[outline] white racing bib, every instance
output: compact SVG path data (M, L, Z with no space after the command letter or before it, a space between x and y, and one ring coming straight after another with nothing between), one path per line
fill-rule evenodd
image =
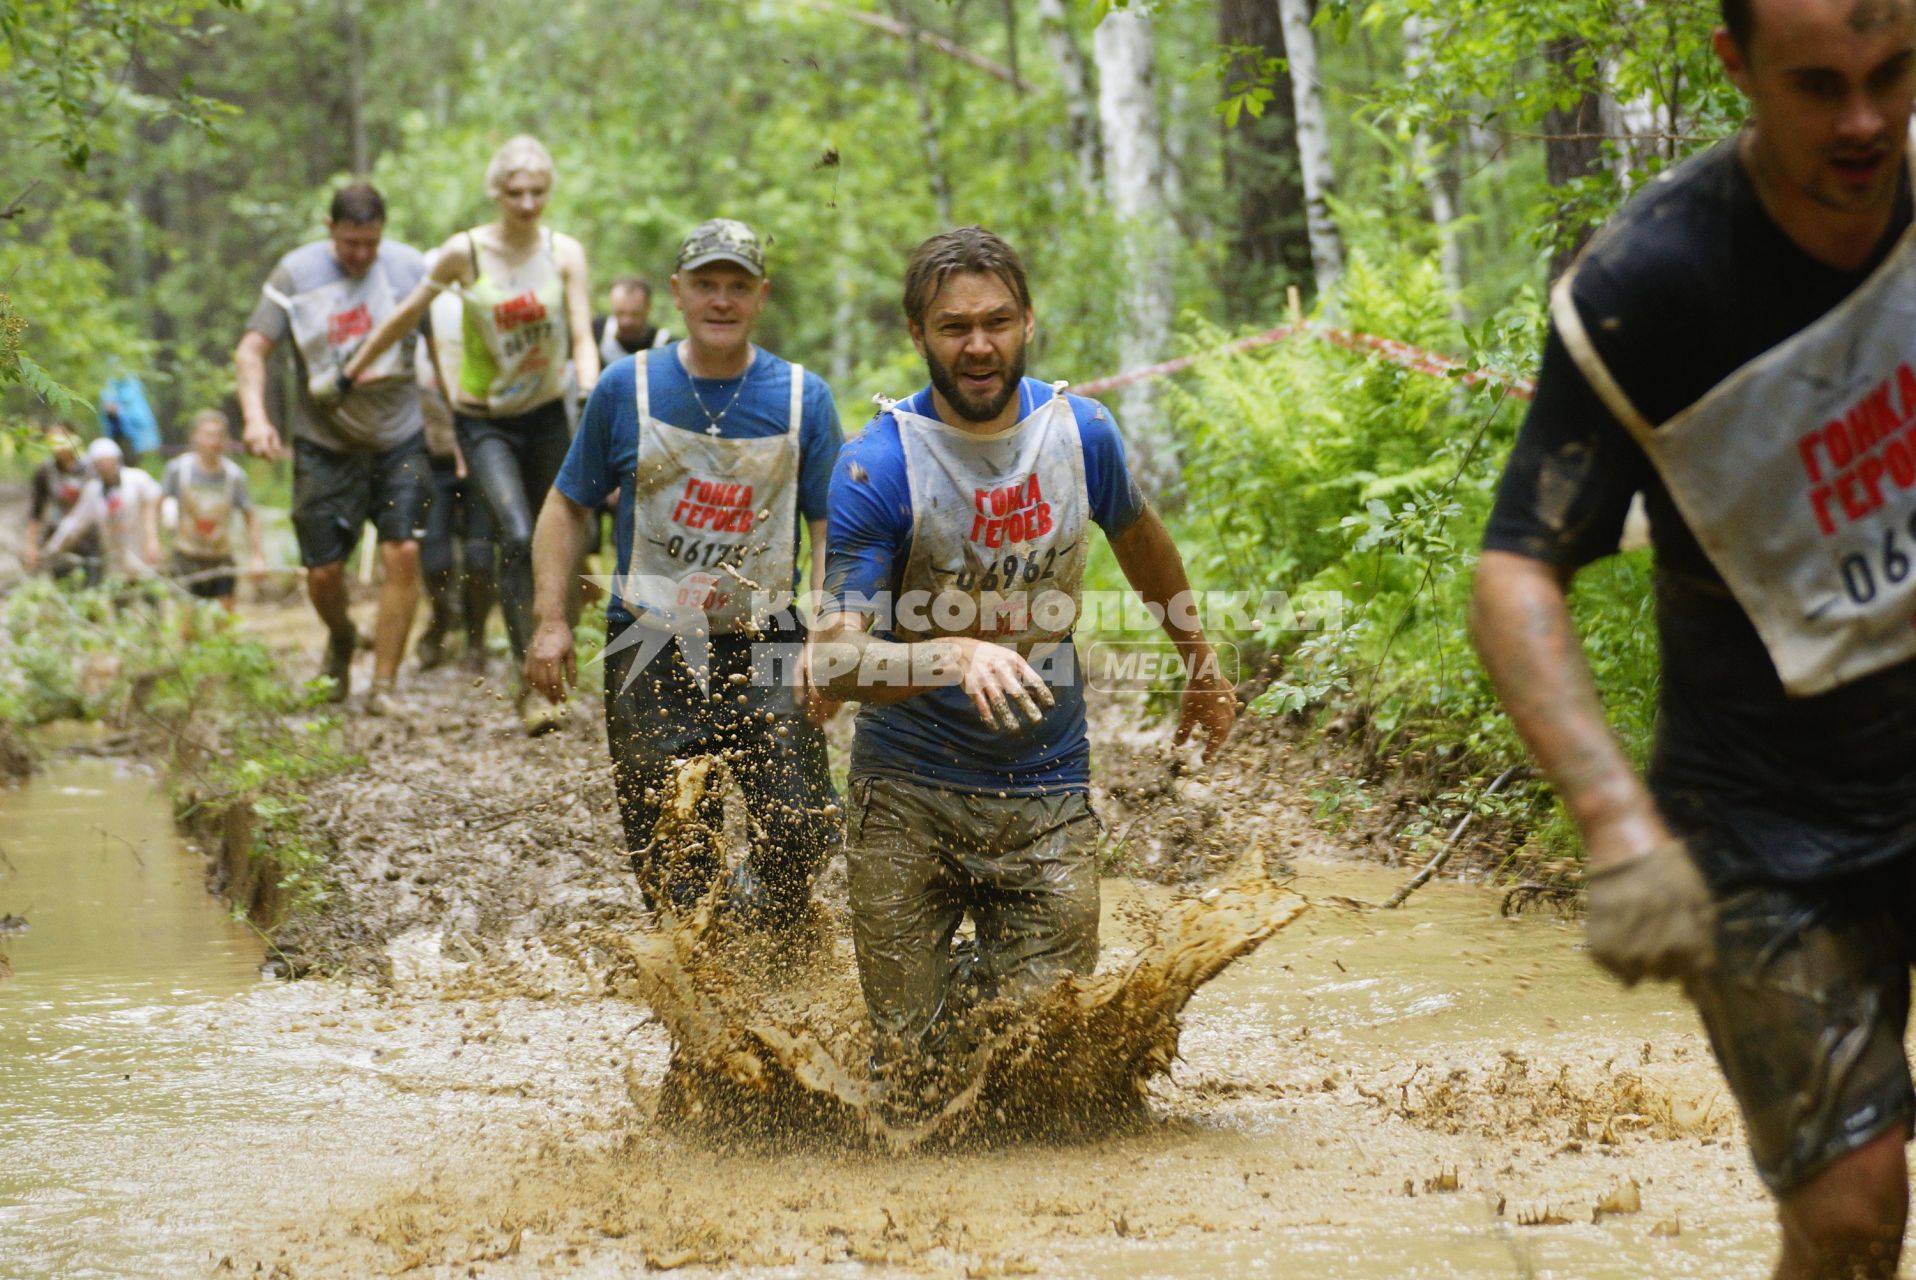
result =
M289 296L270 284L263 287L263 294L287 313L291 333L307 375L309 397L351 437L370 439L379 437L383 422L358 416L384 406L349 395L342 397L338 384L338 374L380 322L394 310L397 300L382 264L377 262L359 279L345 277ZM405 343L394 343L361 376L377 380L411 377Z
M906 464L913 523L911 544L894 607L896 636L907 641L944 636L970 637L1026 648L1063 639L1075 624L1086 557L1089 507L1083 448L1074 415L1060 381L1051 399L1007 430L989 436L971 433L879 400L897 421Z
M190 455L182 459L178 488L179 520L175 535L175 547L184 554L206 559L225 558L231 555L231 523L242 472L228 460L222 460L218 482L211 484L195 483L193 477L198 472Z
M629 607L677 619L689 608L704 611L710 635L759 631L774 607L790 600L796 557L797 483L804 390L804 368L792 364L788 430L777 436L735 439L680 428L650 415L648 361L641 352L634 360L638 419L632 547L619 593Z
M1687 524L1762 638L1787 692L1798 697L1828 691L1916 656L1916 227L1912 227L1868 280L1823 317L1732 373L1696 403L1655 428L1639 412L1596 353L1570 295L1575 268L1552 291L1552 314L1563 342L1595 391L1648 454Z

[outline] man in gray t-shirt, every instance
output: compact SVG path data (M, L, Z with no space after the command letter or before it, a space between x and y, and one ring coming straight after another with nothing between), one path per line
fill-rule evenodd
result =
M234 356L246 448L258 456L281 458L287 450L265 404L265 359L289 338L294 389L288 413L294 463L293 521L313 606L330 633L323 673L334 680L334 700L346 697L357 634L348 610L345 564L368 520L376 527L384 573L375 634L375 678L365 708L373 715L393 710L392 689L417 603L419 550L430 487L430 470L413 367L414 334L351 381L341 371L362 342L426 274L423 256L411 247L382 240L385 204L372 185L356 182L333 196L326 239L302 246L282 258L268 279Z

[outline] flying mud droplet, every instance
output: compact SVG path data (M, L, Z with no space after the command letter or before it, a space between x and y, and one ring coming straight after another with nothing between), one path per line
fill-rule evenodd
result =
M1640 1212L1642 1208L1640 1185L1632 1178L1620 1183L1598 1199L1592 1218L1592 1222L1601 1222L1605 1216L1634 1214Z
M1198 988L1294 920L1308 904L1254 865L1204 895L1175 900L1157 917L1136 953L1121 965L1062 982L1033 998L982 1003L954 1030L927 1099L914 1093L909 1121L870 1074L866 1018L849 957L829 948L823 922L781 946L764 937L741 937L723 913L723 875L690 907L661 909L659 928L642 932L590 931L584 938L609 964L614 984L652 1007L670 1034L673 1054L656 1102L661 1123L727 1141L758 1145L809 1141L884 1152L985 1145L1020 1138L1082 1136L1118 1127L1144 1116L1146 1087L1176 1058L1183 1009ZM667 880L674 866L725 864L723 838L706 820L733 780L716 757L680 761L645 858ZM675 900L662 879L647 890L661 906Z

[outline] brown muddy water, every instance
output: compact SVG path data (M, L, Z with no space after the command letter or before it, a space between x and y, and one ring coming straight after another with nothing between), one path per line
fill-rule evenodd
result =
M1149 1121L1092 1141L1019 1144L956 1154L873 1155L812 1146L776 1152L715 1146L656 1122L671 1046L654 1015L572 961L587 933L520 939L509 960L475 959L423 929L390 945L390 983L258 982L259 945L201 894L198 864L172 842L164 807L139 779L81 760L0 796L0 912L26 915L30 931L0 939L16 971L0 988L0 1272L16 1277L224 1275L625 1276L650 1268L745 1276L892 1276L1759 1277L1773 1252L1769 1213L1693 1017L1669 990L1620 992L1578 953L1579 927L1550 917L1500 920L1497 895L1468 885L1433 884L1397 913L1360 912L1336 899L1381 900L1399 873L1342 863L1302 862L1293 887L1315 905L1196 993L1184 1013L1178 1060L1149 1087ZM1118 881L1106 883L1106 974L1134 956L1171 894ZM836 971L850 967L839 921Z

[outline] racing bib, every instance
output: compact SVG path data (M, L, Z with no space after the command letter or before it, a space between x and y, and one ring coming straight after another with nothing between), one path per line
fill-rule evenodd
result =
M1790 695L1820 694L1916 656L1916 227L1912 227L1868 280L1823 317L1732 373L1697 402L1655 428L1643 417L1596 353L1571 297L1574 268L1554 288L1550 306L1561 339L1595 391L1645 450L1684 519L1760 635Z
M768 615L789 602L796 558L797 485L804 388L803 366L792 364L788 430L776 436L734 439L680 428L650 415L648 360L641 352L634 360L638 422L632 542L627 575L617 592L630 608L682 619L690 609L704 612L710 635L733 634L762 629Z
M897 421L906 464L913 522L911 544L894 607L896 635L906 641L943 636L971 637L1026 648L1063 639L1075 624L1086 556L1089 509L1083 449L1075 417L1059 381L1051 398L1007 430L987 436L969 432L881 401Z

